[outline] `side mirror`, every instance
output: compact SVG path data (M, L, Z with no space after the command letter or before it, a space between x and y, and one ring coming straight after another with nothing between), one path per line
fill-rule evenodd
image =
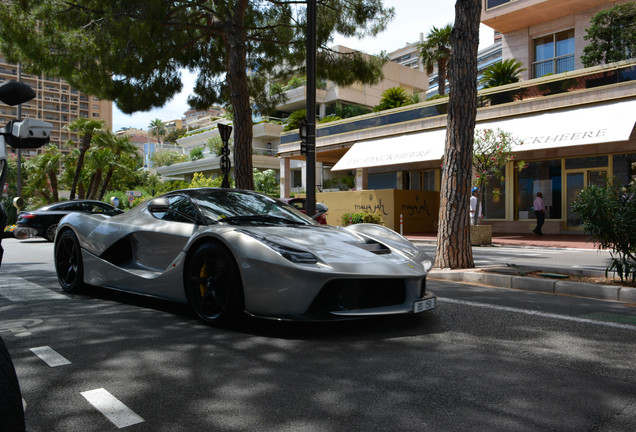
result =
M168 211L169 207L169 202L167 198L163 197L159 197L153 199L148 202L147 207L148 211L153 212L151 213L158 212L164 212Z

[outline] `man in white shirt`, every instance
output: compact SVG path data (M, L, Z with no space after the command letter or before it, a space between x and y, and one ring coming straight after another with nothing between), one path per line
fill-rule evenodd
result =
M477 223L479 223L483 217L481 208L481 204L478 205L478 188L473 186L472 191L472 195L470 199L470 224L473 225L475 224L475 212L478 212L478 218Z
M544 223L545 219L545 207L541 192L537 192L535 200L534 199L533 207L537 222L536 228L532 231L539 236L543 235L541 229Z

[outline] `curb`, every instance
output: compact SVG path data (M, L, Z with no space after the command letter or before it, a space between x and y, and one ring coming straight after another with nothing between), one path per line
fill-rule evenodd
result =
M447 271L431 270L426 278L433 280L475 284L504 288L550 293L558 295L566 295L631 303L636 303L636 288L568 281L547 279L482 272L460 271Z

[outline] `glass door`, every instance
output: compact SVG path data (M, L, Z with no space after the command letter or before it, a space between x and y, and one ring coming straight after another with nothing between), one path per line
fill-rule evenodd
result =
M583 189L585 187L593 185L602 186L606 185L607 174L607 170L603 169L590 170L570 172L566 173L566 193L567 213L566 224L568 230L582 230L581 226L581 221L579 215L572 211L571 207L572 203L578 196Z

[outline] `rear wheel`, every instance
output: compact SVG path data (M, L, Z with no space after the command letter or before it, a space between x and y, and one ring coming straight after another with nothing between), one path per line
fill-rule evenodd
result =
M54 250L55 266L59 282L64 291L70 293L75 293L81 291L85 286L83 280L83 264L79 242L76 235L71 230L67 230L60 233L56 241Z
M207 243L198 247L192 255L187 265L185 279L185 289L190 304L197 318L201 321L208 324L215 323L225 323L236 320L240 316L242 305L242 289L240 276L236 262L229 252L221 245L214 243Z
M56 236L57 224L52 224L46 228L44 232L44 236L48 241L52 242L54 241Z

